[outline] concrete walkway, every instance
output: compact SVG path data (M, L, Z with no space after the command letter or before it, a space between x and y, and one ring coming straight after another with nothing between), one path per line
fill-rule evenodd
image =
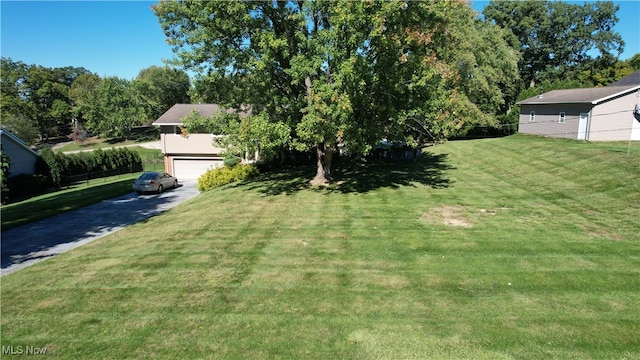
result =
M1 275L5 275L85 244L130 225L159 214L183 202L193 198L199 194L195 180L189 180L180 183L180 187L168 190L161 194L138 195L134 192L72 211L2 232L0 237L1 253Z

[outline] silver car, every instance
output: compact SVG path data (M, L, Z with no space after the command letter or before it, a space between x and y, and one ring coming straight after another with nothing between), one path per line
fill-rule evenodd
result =
M153 192L162 193L165 189L178 187L178 180L173 176L167 173L163 172L144 172L133 182L132 189L139 194L146 192Z

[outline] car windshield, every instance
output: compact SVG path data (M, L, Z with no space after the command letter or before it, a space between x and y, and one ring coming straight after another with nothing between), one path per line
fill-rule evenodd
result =
M154 180L156 178L157 174L155 173L143 173L139 178L139 180Z

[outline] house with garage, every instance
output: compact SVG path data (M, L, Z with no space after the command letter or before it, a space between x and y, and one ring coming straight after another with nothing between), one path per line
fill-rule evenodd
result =
M36 164L39 158L39 154L33 150L22 140L5 128L0 128L0 142L3 154L4 154L10 158L9 175L12 177L23 174L34 174L36 170Z
M190 115L193 110L203 117L209 117L224 113L238 113L239 117L250 116L251 112L249 108L241 109L227 109L215 104L175 104L152 124L160 128L160 139L162 152L164 156L164 163L165 171L175 176L179 179L196 179L210 169L223 166L224 154L224 149L214 146L214 138L219 135L200 133L188 134L183 131L184 127L183 119Z
M519 133L592 141L619 141L640 140L640 121L635 119L634 114L636 107L640 106L640 70L606 87L557 90L550 91L528 99L518 102L521 107L519 119Z

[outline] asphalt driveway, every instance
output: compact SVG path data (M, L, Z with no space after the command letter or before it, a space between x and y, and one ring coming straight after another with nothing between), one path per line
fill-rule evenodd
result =
M130 225L161 213L177 205L198 195L195 180L182 181L177 189L170 189L161 194L138 195L134 192L69 212L1 232L0 240L1 250L1 275L7 274L87 243Z

